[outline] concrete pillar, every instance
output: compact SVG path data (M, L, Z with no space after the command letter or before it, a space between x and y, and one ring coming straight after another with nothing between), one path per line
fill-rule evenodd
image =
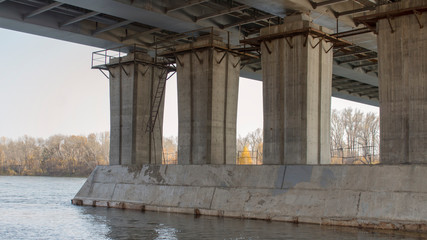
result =
M425 27L421 28L414 14L393 17L390 21L392 29L387 19L382 19L377 22L378 38L379 77L380 105L380 150L381 162L387 164L410 163L427 163L427 157L427 73L427 15L424 13L418 16L419 20ZM394 11L420 6L425 6L426 0L413 0L411 1L403 1L379 7L376 12L380 13Z
M318 45L320 38L314 38L309 35L297 35L290 38L276 38L264 41L261 45L263 77L264 122L263 164L325 164L330 163L330 114L332 70L332 57L331 43L322 40ZM329 30L312 23L307 15L297 15L285 18L283 25L269 27L261 30L261 36L267 36L271 34L288 32L311 27L329 33Z
M151 164L162 164L162 129L163 115L164 95L160 104L158 116L155 123L153 132L147 131L147 125L150 119L151 107L159 82L165 80L167 74L165 69L156 66L152 64L153 60L148 55L140 53L128 55L119 59L113 59L110 63L110 114L111 118L110 143L110 165Z
M177 52L178 115L179 121L178 148L178 164L236 164L236 129L237 107L240 66L240 60L238 56L226 50L226 44L216 38L204 37L191 44L187 44L177 47Z

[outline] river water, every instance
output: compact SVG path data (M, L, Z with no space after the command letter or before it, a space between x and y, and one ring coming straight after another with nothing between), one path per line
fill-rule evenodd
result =
M354 228L330 227L306 224L296 224L280 222L270 222L258 220L247 220L202 216L197 218L191 215L134 211L129 210L74 206L70 201L86 180L82 178L34 177L0 176L0 239L160 239L251 239L422 239L422 235L392 231L380 231L362 230Z

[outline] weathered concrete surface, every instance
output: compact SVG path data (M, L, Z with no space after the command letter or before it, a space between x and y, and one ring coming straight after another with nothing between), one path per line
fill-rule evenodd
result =
M394 31L393 33L387 19L380 20L377 25L378 31L378 42L380 109L381 132L380 137L381 162L390 164L401 163L426 163L427 157L427 114L427 27L420 28L416 17L412 14L404 16L395 17L390 21ZM410 1L404 1L380 7L377 12L393 11L406 8L426 5L426 0L414 0ZM427 14L417 15L421 23L427 25Z
M399 229L419 231L427 231L427 174L427 165L415 165L338 166L328 165L271 165L253 166L219 165L146 165L139 167L113 166L98 166L72 201L75 205L87 205L157 211L272 220L387 229Z
M178 46L176 50L188 50L177 54L178 120L179 125L178 134L178 164L236 164L236 127L240 64L240 57L222 49L227 46L217 39L203 38L194 43ZM209 45L218 46L222 48L210 47L200 48Z
M164 95L161 104L153 133L146 132L147 123L150 119L151 106L160 78L164 81L166 77L165 70L150 64L153 61L150 56L142 53L136 53L136 55L130 54L120 59L113 59L110 64L110 105L111 130L110 155L110 165L151 164L161 164L162 160L161 156L162 148L162 130L164 102Z
M261 44L263 77L264 121L264 137L263 164L330 164L330 111L332 84L332 58L331 43L315 39L311 36L299 35L291 38L274 39L270 41L266 41ZM261 36L278 33L284 33L311 27L327 33L331 31L312 23L307 15L303 14L285 18L283 25L274 26L261 29Z

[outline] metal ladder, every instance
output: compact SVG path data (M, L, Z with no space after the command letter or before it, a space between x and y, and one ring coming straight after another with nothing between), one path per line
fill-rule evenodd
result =
M166 79L165 73L167 76L168 72L169 71L165 70L164 71L160 76L156 91L151 106L150 118L148 122L147 121L146 133L149 132L153 132L155 124L157 119L163 96L165 89L166 83L167 77Z

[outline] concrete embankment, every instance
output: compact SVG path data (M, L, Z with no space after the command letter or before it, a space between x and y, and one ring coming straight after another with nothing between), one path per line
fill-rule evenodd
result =
M388 229L398 229L427 232L427 165L386 165L364 166L334 165L275 165L253 166L219 165L145 165L140 167L114 166L98 166L72 201L73 204L144 210L258 219L373 228Z

